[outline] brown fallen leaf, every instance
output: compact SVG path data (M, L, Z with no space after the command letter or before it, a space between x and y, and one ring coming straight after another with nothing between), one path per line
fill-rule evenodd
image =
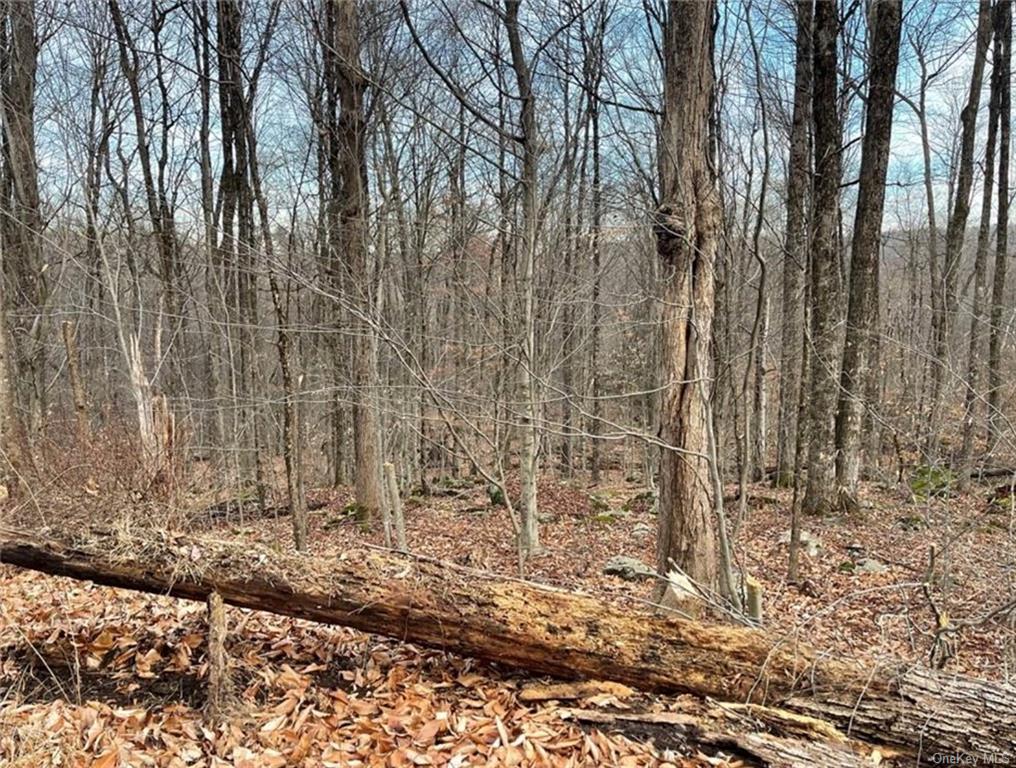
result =
M117 750L113 749L101 754L92 761L90 768L116 768L118 756Z
M420 746L428 746L433 744L437 735L447 724L447 720L435 719L427 723L418 730L414 737L414 742Z

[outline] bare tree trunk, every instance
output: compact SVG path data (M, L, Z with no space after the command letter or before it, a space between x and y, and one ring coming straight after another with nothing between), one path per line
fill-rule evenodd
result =
M970 206L970 195L973 182L975 141L984 67L992 32L990 0L980 0L975 49L967 101L961 113L960 151L952 209L947 228L945 248L940 275L933 275L939 282L932 289L940 292L939 311L933 319L933 356L930 424L926 451L931 459L938 457L949 364L949 356L958 301L957 289L961 257Z
M592 169L591 193L592 201L592 217L590 237L590 246L592 259L591 336L590 345L591 409L590 430L591 452L590 459L591 479L593 483L599 483L601 475L601 442L599 438L602 418L602 381L603 375L600 351L603 310L601 301L602 281L601 225L602 219L598 109L592 105L592 97L590 110Z
M807 260L807 203L808 189L811 109L813 0L796 0L797 26L794 102L790 141L789 173L787 181L786 229L783 259L780 393L776 483L779 487L792 485L798 430L798 418L803 330L803 282Z
M574 406L573 401L576 339L575 304L572 296L567 296L562 312L561 335L561 425L560 469L565 478L574 475ZM580 130L578 125L572 126L572 110L570 82L566 79L563 85L564 137L564 226L564 278L570 284L576 283L577 230L575 223L575 201L578 149ZM570 48L565 51L567 68L571 69Z
M42 227L35 142L35 83L37 62L35 0L3 0L0 4L0 143L2 150L0 161L0 207L5 213L0 219L0 237L5 252L0 279L5 279L11 337L8 341L14 401L19 401L28 414L27 435L35 435L41 431L45 409L45 389L46 279L42 269L41 240Z
M591 205L590 246L592 262L591 333L590 345L591 349L590 373L591 377L591 416L589 428L591 444L590 466L592 483L600 482L602 463L600 438L603 406L602 395L603 366L601 354L601 336L603 312L601 297L603 279L602 252L602 223L603 219L599 91L603 73L602 49L607 13L605 5L600 2L594 16L595 30L591 39L585 40L584 78L588 96L588 122L590 142L588 150L591 154Z
M308 528L306 494L304 488L303 445L299 403L297 389L299 380L293 375L292 354L292 342L289 329L288 306L284 304L273 265L269 264L268 269L269 284L278 326L276 343L283 386L283 452L287 481L287 488L292 518L295 548L299 551L306 551ZM266 206L259 202L264 228L268 230ZM264 236L267 240L270 236L270 231L266 231ZM268 259L273 259L269 252Z
M984 395L981 389L983 362L982 358L984 325L987 320L987 286L988 250L990 243L995 154L998 129L1002 85L1001 78L1005 75L1002 63L1002 30L999 25L1005 21L1005 15L997 5L992 12L994 32L994 49L989 94L988 126L983 167L981 211L975 255L974 276L974 293L971 306L971 322L964 394L964 416L960 452L957 462L959 469L959 488L966 491L971 474L976 420L980 402ZM1009 200L1000 203L1008 208Z
M875 360L879 294L879 268L881 233L890 145L902 16L902 0L879 0L869 14L871 27L870 70L858 196L852 241L850 291L835 430L836 444L836 479L842 499L852 508L858 506L856 497L862 452L862 424Z
M662 449L658 522L658 571L665 575L676 566L695 582L711 590L720 586L713 515L716 500L712 476L707 405L711 397L710 352L714 306L714 266L720 233L721 211L708 149L712 87L712 41L713 1L690 3L671 0L665 34L664 114L659 137L660 204L655 223L657 254L662 270L661 438L667 446Z
M289 324L288 301L284 303L276 274L274 245L267 199L262 185L255 133L249 115L244 111L244 129L247 135L248 164L253 194L257 204L261 229L261 242L266 260L266 268L277 326L276 344L283 387L283 452L295 548L301 552L307 549L308 525L302 448L301 421L297 389L302 378L294 376L294 369L300 366L293 363L293 347ZM266 46L271 36L269 31L262 38Z
M742 436L739 482L739 507L737 521L742 521L747 514L748 494L747 486L749 479L756 479L764 473L765 419L765 339L768 328L768 263L763 250L761 235L765 221L765 211L771 171L769 117L763 94L761 53L752 24L749 20L748 31L754 62L754 76L763 146L763 157L756 215L751 240L752 255L758 267L758 287L740 398L744 402L745 414Z
M83 445L89 443L90 433L87 399L80 371L80 362L75 324L69 320L65 320L62 324L62 334L67 360L68 379L70 384L75 417L76 430L78 439Z
M988 392L988 420L989 448L993 451L1002 434L1004 421L1001 410L1002 365L1002 347L1004 342L1003 319L1008 257L1008 226L1011 119L1011 82L1012 0L999 0L996 10L996 32L1001 43L997 49L999 57L992 65L1000 70L1000 115L998 201L994 271L989 319Z
M837 395L839 357L836 328L840 304L838 286L839 269L838 238L839 199L841 176L842 127L839 113L838 94L837 47L839 24L837 4L829 2L818 2L815 7L814 40L814 81L812 111L815 129L813 231L811 279L811 339L808 423L808 479L802 506L804 513L825 514L831 510L834 500L834 443L833 420Z
M218 249L211 146L211 91L212 85L210 29L211 25L208 0L195 0L193 10L193 44L198 73L198 85L200 104L199 153L205 286L209 324L204 359L206 376L205 391L210 401L218 406L225 402L226 392L223 381L222 364L222 329L225 325L224 298ZM224 453L225 441L227 437L225 407L215 407L207 425L209 434L208 443ZM225 471L227 463L223 454L220 467Z
M394 465L386 461L384 468L395 538L396 547L403 552L408 552L404 513L402 504Z
M521 324L522 348L519 363L519 392L522 403L520 426L522 450L520 458L522 525L520 547L529 556L540 552L538 521L537 486L539 435L536 368L535 268L537 241L538 189L538 144L535 97L532 89L531 74L524 53L518 19L520 0L505 0L504 22L520 101L522 134L518 142L522 158L522 221L519 234L518 252L522 259L520 281L523 294Z
M7 485L6 490L11 493L22 485L27 471L31 464L31 452L25 427L17 408L14 386L14 374L11 354L10 333L7 321L6 291L0 278L0 447L0 484ZM5 254L2 243L0 243L0 268L2 268Z
M353 330L352 359L354 406L355 493L358 518L366 525L380 510L383 503L377 401L376 335L373 326L373 288L367 242L367 212L364 95L366 84L360 62L358 13L356 3L339 0L326 0L327 28L325 32L326 84L330 102L328 119L334 130L328 138L328 147L332 194L338 196L330 202L338 209L334 222L338 229L329 233L329 260L336 271L341 270Z
M219 93L223 156L220 187L222 230L220 249L229 270L228 298L239 330L238 369L234 371L236 396L240 401L237 411L240 417L237 437L241 440L240 467L245 480L252 477L258 506L263 509L266 503L267 481L264 464L259 399L259 372L257 338L258 313L257 298L256 243L247 123L248 103L256 88L256 78L247 76L243 69L242 9L230 0L218 0L216 8L218 39Z

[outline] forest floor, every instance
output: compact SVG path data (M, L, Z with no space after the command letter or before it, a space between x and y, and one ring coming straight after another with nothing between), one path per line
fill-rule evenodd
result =
M565 706L692 711L697 704L688 697L646 696L614 687L581 702L524 702L519 693L535 681L488 665L355 632L229 608L229 647L237 698L233 717L215 726L202 719L207 671L203 605L102 587L0 566L0 765L111 768L118 766L460 766L739 765L736 755L690 753L673 733L643 727L625 732L581 727L562 717ZM765 587L765 626L776 634L793 634L838 656L866 660L893 657L927 663L936 616L924 591L931 545L938 547L932 593L936 608L961 626L947 669L993 679L1013 678L1014 627L989 614L1016 591L1015 515L1008 505L989 502L990 486L973 486L968 494L925 499L905 488L865 487L862 512L843 519L805 519L803 528L814 543L802 556L801 579L795 586L786 582L791 493L758 485L750 490L747 516L737 530L738 559ZM615 477L594 488L578 480L546 480L540 490L544 553L530 563L526 578L590 592L623 606L647 599L653 586L603 574L605 561L620 554L654 563L653 507L640 486ZM518 574L507 513L490 505L484 485L451 479L433 486L438 494L406 500L408 539L413 552L507 574ZM379 531L364 532L345 511L349 492L313 492L323 507L311 513L313 550L321 552L382 540ZM286 517L242 521L234 516L206 522L207 533L272 543L289 541L291 524Z

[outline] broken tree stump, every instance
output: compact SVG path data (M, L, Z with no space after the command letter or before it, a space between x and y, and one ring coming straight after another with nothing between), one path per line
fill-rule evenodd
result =
M649 691L690 693L722 701L754 703L825 721L852 738L896 746L906 754L928 761L935 753L989 757L997 763L1016 762L1016 687L892 663L876 666L831 659L794 640L747 628L707 624L628 609L621 610L597 597L481 573L388 551L365 549L308 557L252 544L155 532L142 535L121 532L31 533L0 527L0 562L111 586L203 601L214 591L231 605L344 626L502 664L521 670L560 677L613 680Z
M205 713L210 723L217 724L227 717L235 702L235 695L229 668L229 661L225 646L227 627L224 604L220 593L212 591L207 597L208 649L208 677Z

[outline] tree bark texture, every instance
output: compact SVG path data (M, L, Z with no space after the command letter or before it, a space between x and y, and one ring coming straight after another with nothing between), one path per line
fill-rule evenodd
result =
M992 448L1004 433L1004 419L1001 412L1002 390L1002 348L1005 336L1003 325L1004 303L1007 273L1008 249L1008 225L1011 119L1011 74L1012 6L1011 0L1000 0L996 8L1000 58L994 65L1001 69L998 195L995 260L989 316L988 389L988 430Z
M721 226L721 208L709 156L709 117L712 95L712 2L685 3L673 1L670 5L665 42L664 114L659 140L660 205L654 225L662 279L660 435L665 444L661 454L658 524L658 570L665 575L674 563L696 582L713 589L719 584L713 513L715 500L709 456L708 400L711 396L710 349L715 298L714 268Z
M877 346L876 334L879 311L879 265L883 215L902 20L902 0L879 0L868 17L872 19L871 66L857 205L851 249L851 272L846 334L840 382L840 390L836 421L836 467L837 485L850 500L855 497L859 478L862 452L861 434L867 393Z
M995 155L998 131L1002 84L1001 77L1008 76L1003 63L1002 24L1011 22L997 5L992 12L994 47L990 85L987 134L984 151L981 210L975 254L974 275L974 292L971 305L971 323L966 365L967 374L964 390L964 415L959 462L960 467L959 486L961 490L967 490L972 468L975 433L975 421L984 394L981 390L982 372L984 367L983 352L984 325L987 321L987 304L988 252L991 236L991 218ZM1008 208L1009 202L1006 198L1001 204Z
M3 253L0 276L4 280L11 336L8 342L15 398L28 415L27 430L33 434L40 430L45 409L45 330L46 276L42 269L41 237L43 225L41 213L35 131L35 94L37 62L35 0L1 0L0 9L0 175L0 243Z
M516 247L521 260L519 277L522 315L518 332L522 340L520 359L518 363L519 383L519 400L522 405L519 424L522 452L520 458L521 510L521 536L520 547L528 556L540 552L537 488L539 437L539 407L535 367L537 360L536 350L535 279L538 217L538 143L536 106L530 69L523 47L518 17L521 0L506 0L504 21L520 103L521 135L517 142L521 156L522 220Z
M328 144L331 189L338 215L332 218L337 230L330 233L328 258L336 272L342 273L343 296L348 300L353 334L352 355L354 402L355 495L359 515L366 521L378 514L383 504L377 404L377 385L376 338L373 327L373 295L370 260L367 248L367 185L364 102L366 83L360 63L358 11L356 3L339 0L327 0L328 28L325 41L326 77L331 108L337 110Z
M940 295L937 305L938 311L933 317L933 355L930 424L927 451L932 458L937 457L949 365L949 356L958 305L958 285L960 264L970 206L970 198L974 172L974 157L980 96L987 53L992 33L990 0L981 0L979 6L977 32L972 70L967 100L960 117L961 128L960 149L953 205L946 232L945 250L938 274L931 275L934 283L932 290Z
M807 216L811 109L813 0L797 0L795 5L797 21L794 99L790 144L785 246L783 258L781 340L782 344L776 484L789 487L793 482L798 426L797 416L801 381L801 364L804 317L804 280L808 260L806 250L808 241Z
M837 52L839 24L837 4L819 1L815 6L813 116L815 138L814 149L814 191L811 282L810 362L808 420L808 474L803 506L804 511L811 514L824 514L830 511L835 501L834 472L834 417L837 398L839 362L837 324L840 316L839 255L838 221L840 188L842 172L842 127L839 111Z

